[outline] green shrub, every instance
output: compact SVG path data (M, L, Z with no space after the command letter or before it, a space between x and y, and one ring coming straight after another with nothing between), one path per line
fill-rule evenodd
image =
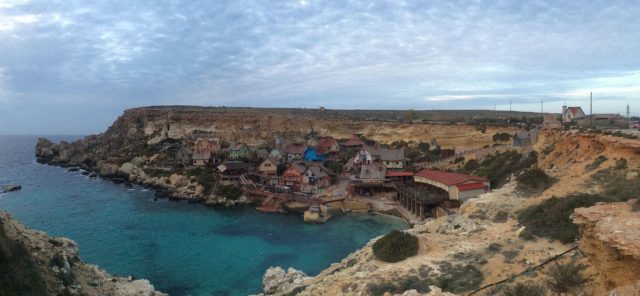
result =
M619 170L624 170L628 168L628 163L626 159L625 158L621 158L615 161L614 169Z
M390 233L377 240L373 245L373 253L378 259L387 262L398 262L412 256L416 255L419 247L417 237L401 231L393 230Z
M470 159L472 160L467 161L464 166L462 170L466 173L471 173L478 169L479 165L478 161L474 159Z
M486 158L480 165L475 174L489 178L491 184L491 188L498 188L503 184L510 175L527 166L527 163L520 161L523 155L514 150L510 150L501 153L497 153Z
M634 202L632 206L632 210L636 212L640 212L640 197L638 197L635 202Z
M457 164L462 162L466 159L465 158L464 156L461 156L454 159L454 164Z
M613 201L627 201L634 198L640 197L640 177L636 177L629 180L624 173L620 174L615 174L613 178L608 183L604 185L604 193L607 197Z
M546 174L543 169L536 168L532 168L519 175L517 178L518 183L517 187L520 189L529 190L544 190L550 187L554 180Z
M513 285L507 287L498 295L505 296L546 296L546 289L543 285L539 285L534 283L524 283L520 282Z
M478 289L484 280L482 273L474 266L469 264L467 265L458 265L448 268L443 268L443 264L441 264L439 269L445 271L442 275L436 279L435 285L448 292L459 294L466 291L469 291Z
M240 187L233 185L219 185L221 186L217 186L217 193L222 196L228 199L233 200L237 200L243 193L242 189Z
M526 228L523 234L526 237L537 236L541 236L559 240L563 243L571 243L580 236L576 225L572 223L570 216L573 212L575 208L591 206L598 202L604 201L608 201L608 199L598 195L582 194L572 194L563 198L553 197L537 205L532 206L525 209L519 213L518 218L519 223L525 226Z
M550 278L547 283L550 289L555 292L561 294L566 294L568 293L575 294L580 291L589 280L583 276L582 271L587 268L585 265L577 264L573 261L562 265L557 263L550 268L548 274Z
M511 134L504 132L500 133L497 133L492 136L493 141L496 142L503 142L510 141L512 137Z
M585 168L587 171L591 171L596 169L603 163L609 159L606 156L600 155L590 164L585 167Z
M540 152L544 155L547 155L551 153L555 148L555 146L554 145L550 145L546 147Z

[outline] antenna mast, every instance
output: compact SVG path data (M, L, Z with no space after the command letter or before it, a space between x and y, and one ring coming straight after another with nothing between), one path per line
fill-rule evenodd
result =
M628 102L627 104L627 109L626 107L627 115L627 120L630 120L630 107Z
M592 110L592 92L590 92L590 112L589 123L589 127L591 128L593 127L592 124L593 115Z

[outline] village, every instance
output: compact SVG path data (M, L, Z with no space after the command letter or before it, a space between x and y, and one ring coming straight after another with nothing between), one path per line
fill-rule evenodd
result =
M340 140L330 137L316 137L310 134L305 141L288 142L279 137L274 137L274 145L251 146L244 143L226 144L213 136L196 135L177 150L175 160L177 165L187 169L208 169L214 172L216 180L212 192L223 192L215 188L236 188L237 195L241 192L258 203L257 211L270 213L291 212L303 214L305 223L318 223L327 221L331 216L331 210L366 212L373 211L392 214L405 218L408 222L414 224L430 217L439 217L455 211L466 200L491 190L488 178L427 168L429 164L435 164L468 154L478 155L484 150L496 151L497 147L519 149L531 145L536 132L523 130L507 136L501 144L477 149L442 149L434 138L428 146L430 153L426 162L411 164L404 147L392 147L374 142L356 134L347 139Z
M302 214L306 223L322 223L330 219L332 211L381 212L405 218L411 224L417 224L427 218L438 218L455 212L465 200L478 196L491 190L490 179L440 168L442 164L464 161L466 157L480 160L488 155L507 150L516 150L524 154L536 142L539 129L577 128L596 124L598 128L633 128L634 123L617 114L605 114L585 115L581 108L563 106L561 114L544 114L542 124L526 125L515 125L517 129L494 135L494 145L481 147L456 147L443 149L435 138L429 143L418 143L420 157L415 157L416 149L410 152L406 143L381 144L356 133L346 139L338 139L312 132L304 136L304 140L291 140L275 135L270 144L254 145L243 143L226 143L212 133L195 133L184 138L178 146L172 146L175 151L174 166L186 170L210 171L204 183L211 183L210 194L218 194L230 199L236 199L241 195L256 203L258 211L269 213L292 212Z

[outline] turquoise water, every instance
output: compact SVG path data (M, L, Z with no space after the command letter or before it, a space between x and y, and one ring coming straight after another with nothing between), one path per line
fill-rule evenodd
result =
M70 172L62 168L37 164L32 154L37 137L0 136L0 184L18 183L23 185L23 190L16 192L0 194L0 209L6 210L30 227L45 231L51 235L68 237L79 243L82 259L122 276L131 274L139 278L147 278L160 290L173 295L244 295L260 292L262 275L269 266L295 267L313 276L363 245L373 237L407 226L402 220L378 215L337 214L330 222L320 225L306 225L298 215L262 214L250 208L240 209L216 209L194 204L164 200L153 202L153 193L141 187L130 189L101 179L90 179L77 172ZM57 140L74 137L48 137Z

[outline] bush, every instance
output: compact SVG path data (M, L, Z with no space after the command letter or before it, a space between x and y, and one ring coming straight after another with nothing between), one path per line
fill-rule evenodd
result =
M518 185L517 185L519 189L532 190L544 190L550 187L553 182L552 178L547 175L542 169L537 168L533 168L526 171L517 177Z
M636 212L640 212L640 197L638 198L636 198L636 200L634 204L632 206L632 210Z
M559 240L563 243L569 243L578 238L579 233L576 225L572 223L570 216L573 212L575 208L591 206L598 202L604 201L608 201L608 199L598 195L582 194L572 194L563 198L553 197L539 204L524 209L518 216L518 222L526 227L523 234L525 237L536 236L541 236Z
M501 293L496 295L507 296L546 296L546 289L543 285L539 285L534 283L524 283L520 282L513 285L511 285L505 288Z
M221 185L217 187L217 193L222 196L228 199L233 200L237 200L243 193L242 189L240 187L233 185Z
M585 167L585 168L587 171L591 171L596 169L603 163L609 159L606 156L600 155L590 164Z
M636 177L632 179L627 179L626 174L617 174L611 181L604 185L604 194L612 201L627 201L631 199L640 197L640 177Z
M503 184L507 178L512 174L527 166L525 163L521 163L522 156L523 155L514 150L510 150L501 153L497 153L486 158L480 165L476 172L479 175L489 178L491 183L491 188L497 188Z
M503 142L510 141L512 137L511 134L504 132L500 133L497 133L492 136L494 142Z
M454 163L455 164L457 164L462 162L466 159L465 158L464 156L462 156L455 158Z
M386 262L398 262L417 254L418 248L418 238L412 235L398 230L392 230L390 233L377 240L373 245L373 254L379 259Z
M557 293L562 294L570 293L574 294L580 291L589 280L582 275L582 271L587 267L581 264L576 264L572 261L563 265L557 263L549 269L549 276L548 285L551 290Z

